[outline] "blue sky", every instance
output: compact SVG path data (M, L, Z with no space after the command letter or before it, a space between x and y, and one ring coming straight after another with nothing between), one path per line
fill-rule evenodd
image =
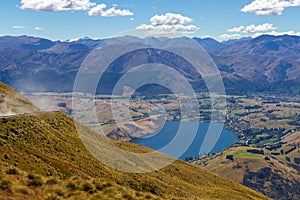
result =
M205 37L209 36L219 40L251 36L256 36L267 33L276 35L286 33L296 35L300 35L300 24L296 22L300 17L300 0L54 0L50 1L44 0L2 0L0 10L0 35L28 35L48 38L54 40L62 40L85 37L86 36L93 38L105 38L114 36L122 32L138 29L154 34L160 35L166 32L175 30L192 37Z

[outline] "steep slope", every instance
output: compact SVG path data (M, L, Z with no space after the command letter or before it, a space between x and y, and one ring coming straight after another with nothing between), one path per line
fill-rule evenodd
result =
M31 102L14 90L12 89L8 86L0 82L0 116L13 115L26 113L30 113L39 111L40 110L31 103Z
M276 148L259 149L248 147L234 147L212 156L193 162L196 164L203 166L207 169L222 176L241 183L274 199L300 199L300 145L299 140L300 136L300 132L296 132L283 139L283 145Z
M217 198L224 199L268 199L262 195L239 184L220 177L196 166L178 161L161 170L148 173L136 174L125 173L108 167L93 157L83 144L76 130L82 130L86 137L90 138L100 152L105 152L107 157L120 156L118 151L106 148L106 138L79 124L60 112L36 112L27 114L0 117L0 198L29 199L35 198L40 199L55 199L59 198L80 199L86 198L103 199L111 198L118 199L173 199L213 199ZM143 153L153 151L138 145L110 140L117 146L127 151ZM6 94L7 101L22 99L28 105L33 106L13 90L2 84L1 94ZM155 153L162 159L170 160L168 156ZM120 158L120 161L129 162L131 158ZM149 164L155 164L155 159Z
M114 170L104 165L93 157L82 144L80 139L77 134L73 120L58 112L48 113L30 114L23 116L8 117L0 119L1 151L1 164L2 172L6 172L6 175L2 174L2 179L10 180L12 184L9 188L10 191L0 190L1 195L13 196L18 195L18 188L24 188L29 191L33 190L42 197L50 193L52 188L49 186L30 187L30 174L41 177L42 181L46 182L53 179L57 180L55 187L60 189L64 196L68 194L76 195L69 191L64 184L67 184L75 179L91 182L98 179L101 182L110 183L113 191L111 195L117 195L119 188L128 188L132 195L136 195L133 191L141 192L143 196L149 194L165 199L177 198L210 199L214 198L227 199L267 199L252 190L235 183L222 178L198 167L178 161L162 170L144 174L128 174ZM113 141L118 146L129 151L142 152L149 152L150 150L133 144ZM103 191L94 191L90 196L100 195ZM13 172L11 172L13 168L18 170L21 177ZM100 147L102 142L101 137L98 142ZM118 155L114 152L111 152L111 156ZM92 131L82 127L88 132ZM31 195L23 195L28 198ZM17 182L17 186L13 185ZM122 191L119 192L123 195Z

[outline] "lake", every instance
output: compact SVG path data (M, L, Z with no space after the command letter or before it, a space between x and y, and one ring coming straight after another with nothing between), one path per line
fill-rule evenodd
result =
M131 140L131 142L157 150L161 152L180 159L183 160L188 157L195 157L202 154L206 153L219 152L237 142L238 140L237 136L231 131L226 129L221 123L214 123L196 122L188 121L184 122L178 121L167 121L162 129L157 133L153 135L147 137L141 138L135 138ZM202 142L205 140L205 143Z

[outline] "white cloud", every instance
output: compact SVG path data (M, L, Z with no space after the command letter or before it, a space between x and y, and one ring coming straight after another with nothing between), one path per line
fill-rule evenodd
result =
M182 15L180 14L171 13L167 13L164 15L156 15L151 18L150 21L151 24L148 25L146 24L141 25L137 27L138 30L142 30L146 31L150 34L161 35L179 33L177 32L186 33L193 33L197 31L198 27L194 25L187 25L187 23L189 23L193 21L193 19Z
M300 0L254 0L254 1L242 8L241 11L246 13L249 12L253 12L257 14L258 15L281 15L285 9L285 8L292 7L300 6Z
M27 27L25 26L18 26L16 25L11 27L14 29L25 29Z
M183 16L180 14L171 13L167 13L164 15L156 15L151 18L150 21L152 25L173 25L189 23L193 21L193 19L185 16Z
M268 31L273 30L274 30L277 28L273 26L273 24L266 23L261 25L257 25L251 24L253 25L245 26L235 27L227 30L228 32L241 33L259 33Z
M220 35L219 38L222 39L226 39L224 40L229 39L241 37L241 34L222 34L224 35Z
M83 10L88 11L88 15L91 16L102 16L106 17L119 16L132 16L133 14L132 12L126 9L121 10L116 8L118 5L113 3L112 7L106 10L104 9L108 6L105 4L101 4L97 5L96 3L92 2L89 0L21 0L21 9L33 10L42 11L54 12L59 11L70 11Z
M178 32L187 33L192 33L198 30L198 28L194 25L189 25L187 26L179 24L173 25L163 25L157 26L142 24L144 25L142 25L136 28L140 30L144 30L152 34L161 35L174 33Z
M300 32L290 31L283 32L271 31L272 32L261 33L257 33L252 36L253 38L258 37L262 35L271 35L278 36L287 35L291 35L300 36Z
M220 36L219 37L223 39L233 38L236 37L241 37L243 33L244 34L247 36L251 36L251 37L255 38L262 35L272 35L276 36L287 35L291 35L300 36L300 32L292 31L293 30L289 31L279 32L274 30L278 29L271 24L267 23L260 25L253 25L236 27L226 30L231 33L237 33L235 34L224 34Z
M89 10L91 7L96 5L96 3L89 2L91 1L89 0L42 0L22 0L21 3L21 9L37 10L42 11L54 12L55 11L74 10Z
M40 27L35 27L34 30L39 31L44 30L44 28Z
M89 16L101 16L105 17L122 16L132 16L133 14L132 12L126 9L122 10L118 9L116 9L116 7L109 8L111 9L104 10L107 6L104 4L100 4L90 9L88 13Z

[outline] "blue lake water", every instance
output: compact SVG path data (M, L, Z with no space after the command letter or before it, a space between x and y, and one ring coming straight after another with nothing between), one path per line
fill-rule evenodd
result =
M188 157L194 157L205 153L218 152L230 146L238 140L237 136L232 132L223 127L223 124L217 123L194 122L190 121L186 122L174 121L167 121L162 129L157 133L148 137L142 138L136 138L131 140L131 142L157 150L161 152L169 155L183 160Z

